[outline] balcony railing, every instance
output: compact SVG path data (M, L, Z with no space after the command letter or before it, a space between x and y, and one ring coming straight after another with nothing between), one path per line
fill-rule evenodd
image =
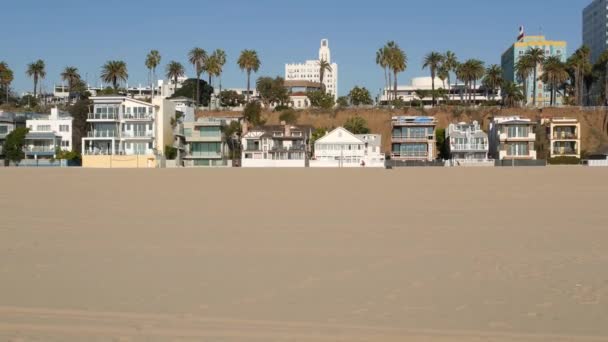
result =
M189 152L185 154L187 157L202 158L221 158L222 156L222 154L217 152Z
M574 149L566 148L555 148L553 152L554 155L574 155L578 154L578 151Z
M125 120L153 120L153 115L151 114L123 114L122 118Z
M451 150L454 151L484 151L488 150L488 145L486 144L455 144L451 145Z
M134 131L136 132L132 132L126 131L128 132L123 132L121 133L121 137L126 138L151 138L154 136L152 132L140 132Z
M500 140L504 141L505 140L511 140L532 141L536 140L536 134L534 133L529 133L528 135L522 136L510 136L506 133L501 133L500 136Z
M55 148L51 147L47 147L37 146L35 147L24 147L24 152L29 153L53 153L56 151Z
M417 158L424 157L424 158L428 157L428 152L392 152L392 156L394 157L401 158Z
M91 131L87 132L87 137L92 138L118 138L119 136L118 132L114 131Z
M115 121L119 120L119 115L117 114L109 114L93 113L89 113L88 115L88 119L91 120L106 120Z
M578 139L578 136L574 133L564 132L560 132L562 133L554 133L553 135L553 139Z
M295 146L285 147L279 146L275 146L271 148L271 151L278 152L284 152L295 151L300 152L305 151L305 146L303 145L297 145Z
M393 135L392 138L393 141L402 141L413 140L417 141L424 140L434 140L436 136L432 135L428 135L424 134L426 135Z

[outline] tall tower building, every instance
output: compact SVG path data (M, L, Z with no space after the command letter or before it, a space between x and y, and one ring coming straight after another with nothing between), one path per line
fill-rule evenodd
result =
M319 51L319 60L308 60L303 63L293 63L285 65L285 81L295 81L300 80L320 83L320 69L319 64L322 59L330 64L331 70L325 70L323 83L326 89L326 92L333 95L336 100L338 96L338 64L332 63L329 42L327 39L322 39Z
M583 44L591 49L591 62L594 63L598 60L600 56L608 47L608 5L607 0L593 0L583 11Z

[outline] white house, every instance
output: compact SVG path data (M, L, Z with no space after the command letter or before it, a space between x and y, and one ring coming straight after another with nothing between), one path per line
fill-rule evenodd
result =
M241 167L283 167L287 168L300 167L306 167L308 148L307 148L312 129L310 126L296 126L283 123L280 125L271 125L254 128L248 131L244 131L241 143L242 145L242 154Z
M150 103L133 99L125 96L101 96L90 98L93 102L93 112L89 113L87 121L90 125L90 129L82 140L83 167L140 167L144 164L148 167L156 166L158 156L163 156L165 146L173 146L173 130L170 119L175 118L175 105L170 101L157 97ZM139 156L136 158L117 158L113 156Z
M327 93L334 95L336 100L338 96L338 64L331 61L331 52L329 47L329 43L327 39L322 39L319 51L319 60L308 60L304 63L296 63L286 64L285 69L285 81L304 81L319 82L320 78L320 69L319 64L322 59L331 65L331 70L326 70L324 76L324 83Z
M476 121L470 124L463 122L450 124L445 132L445 139L450 155L450 166L493 166L494 162L488 158L489 152L489 142L488 135L482 130L480 124Z
M338 127L315 142L314 157L310 162L310 167L385 167L385 157L381 152L381 136L376 134L367 134L355 135L342 127Z
M73 146L72 137L72 126L73 118L67 113L60 113L57 108L51 108L51 115L35 115L26 121L26 126L29 130L25 140L25 157L34 159L43 158L49 158L54 157L57 149L68 151L72 151Z

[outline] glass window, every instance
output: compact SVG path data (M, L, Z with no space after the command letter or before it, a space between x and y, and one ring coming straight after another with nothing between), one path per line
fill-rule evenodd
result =
M6 126L0 126L0 134L7 134L8 132L8 127Z

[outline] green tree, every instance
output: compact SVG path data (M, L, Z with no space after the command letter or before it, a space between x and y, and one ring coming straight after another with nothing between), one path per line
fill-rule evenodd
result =
M6 101L4 102L8 103L9 101L10 85L13 81L14 79L14 75L12 70L11 70L6 62L0 62L0 84L4 89L6 97Z
M470 59L459 65L457 72L459 78L465 82L465 87L468 91L468 102L475 104L476 100L476 95L477 81L482 78L485 72L484 62L476 59Z
M23 148L25 144L25 138L30 129L18 127L6 136L3 146L3 152L7 161L11 161L18 164L21 160L25 158Z
M34 108L38 106L38 99L33 96L33 95L28 94L26 95L21 97L19 101L19 104L21 107Z
M68 111L73 119L72 124L72 139L73 143L72 150L75 151L82 151L82 138L86 136L88 127L87 119L90 107L92 103L89 99L84 98L79 100L73 105L68 108Z
M81 77L77 68L68 66L64 70L61 74L61 77L63 81L67 82L68 86L68 92L71 94L76 84L81 78Z
M366 134L370 133L370 131L367 125L367 123L365 119L359 116L355 116L350 118L349 118L345 123L343 127L349 131L354 134Z
M44 79L46 76L45 62L39 59L35 62L28 64L27 71L26 69L26 74L33 79L34 85L34 89L33 94L34 98L37 98L37 87L40 79Z
M388 56L389 52L387 46L384 46L377 51L376 56L376 64L382 68L384 72L384 78L385 82L384 86L384 90L387 91L387 101L388 99L388 94L389 96L388 90L390 87L390 81L389 76L390 78L389 69L389 61Z
M307 96L309 100L312 107L320 108L325 109L332 109L335 105L335 99L333 95L324 93L323 91L317 90L307 92Z
M158 50L151 50L146 57L145 64L146 67L149 71L149 75L151 82L152 97L154 97L156 90L155 91L156 77L156 68L160 65L162 58Z
M482 82L486 89L492 93L492 97L494 100L494 95L503 83L502 70L500 66L493 64L495 65L491 65L486 69L485 76Z
M236 91L230 90L224 90L219 93L219 97L221 106L226 107L237 107L245 103L245 98L242 94L238 94Z
M175 160L177 157L178 152L177 148L174 147L169 145L166 145L164 149L164 156L165 156L167 160Z
M454 52L448 50L445 54L444 59L443 66L447 72L448 89L451 89L450 76L450 72L456 73L459 63L457 57ZM457 79L459 78L456 78L456 86L457 84Z
M533 73L534 63L526 54L518 59L515 65L515 71L518 81L523 84L523 93L525 98L524 101L524 105L528 105L528 80L530 76Z
M176 61L172 61L166 66L165 75L168 79L174 80L173 81L175 89L175 92L177 92L177 86L179 77L183 77L185 74L185 70L182 64ZM200 93L199 83L201 82L196 82L195 86L198 88L196 88Z
M426 55L424 59L422 68L424 69L428 68L431 74L432 94L432 104L433 108L436 104L435 91L435 80L438 71L444 61L444 57L441 53L437 52L432 52Z
M254 126L260 126L265 124L265 120L261 118L262 108L261 104L257 101L252 102L248 102L245 107L243 111L243 117L246 122Z
M543 66L543 73L540 78L544 84L549 85L551 92L550 101L550 105L552 106L556 105L557 92L565 83L569 77L565 63L561 61L560 57L556 56L550 56L545 59Z
M337 100L337 105L340 107L345 108L349 106L349 97L345 96L339 96Z
M526 57L533 66L533 106L536 106L537 100L537 86L538 76L537 74L539 66L541 66L544 61L545 57L545 53L544 49L538 48L532 48L527 50L525 54Z
M282 107L286 106L289 102L289 93L287 88L285 86L283 77L277 77L273 79L269 77L260 77L256 83L256 88L259 94L260 99L266 108L270 108L273 104L274 105Z
M435 130L436 138L436 146L437 150L439 153L439 158L445 160L449 160L450 158L449 151L445 137L445 129L443 128L438 128Z
M223 133L226 138L226 142L228 147L230 151L231 157L233 159L237 159L241 157L240 148L241 150L240 140L242 133L242 128L240 123L236 121L234 121L229 124L230 125L222 126Z
M250 89L250 81L251 73L259 70L261 63L257 53L255 50L243 50L240 55L237 63L239 67L242 71L246 71L247 75L247 95L246 99L248 103L249 101L251 92Z
M311 145L313 149L313 153L314 155L314 150L315 142L319 139L326 135L328 131L326 128L317 128L312 132L310 140L310 145Z
M227 56L225 51L221 49L216 49L212 54L212 58L216 59L217 65L217 69L218 73L216 75L219 79L219 91L221 94L222 90L222 80L221 76L223 73L223 69L227 61Z
M324 83L325 73L328 72L332 72L332 68L330 63L323 59L318 62L319 70L319 78L322 92L326 92L326 87Z
M128 78L128 72L126 63L123 61L114 60L106 62L102 67L101 78L106 83L111 83L114 89L114 90L118 90L118 86L120 82L124 81L126 82Z
M205 50L201 48L195 47L189 52L188 57L189 62L193 65L197 78L199 81L207 60L208 58L207 54ZM195 91L196 97L192 100L196 100L197 106L200 106L200 90L198 87L201 82L197 82L197 87Z
M288 124L296 124L298 120L298 114L294 109L290 108L288 108L281 113L279 117L279 120Z
M515 107L520 103L525 100L525 97L522 90L522 87L513 82L508 81L504 81L502 85L501 91L503 102L505 106L510 108Z
M400 48L398 44L393 41L391 41L386 44L388 63L389 67L393 73L394 91L394 95L393 99L396 100L397 98L398 79L398 74L405 71L407 68L407 63L408 61L406 53Z
M590 60L590 49L586 46L582 46L581 48L577 49L573 55L571 55L567 62L568 67L571 80L571 84L574 84L575 96L575 104L581 106L584 104L584 86L585 88L584 79L591 73L592 67Z
M197 83L199 83L198 88L200 92L201 105L205 106L209 105L210 100L214 90L206 81L202 80L198 80L194 78L190 78L183 82L180 88L175 91L171 97L171 98L184 97L190 98L197 88Z
M373 101L370 92L365 87L361 87L355 86L349 93L348 98L349 96L350 102L351 104L355 106L366 105L372 105Z

